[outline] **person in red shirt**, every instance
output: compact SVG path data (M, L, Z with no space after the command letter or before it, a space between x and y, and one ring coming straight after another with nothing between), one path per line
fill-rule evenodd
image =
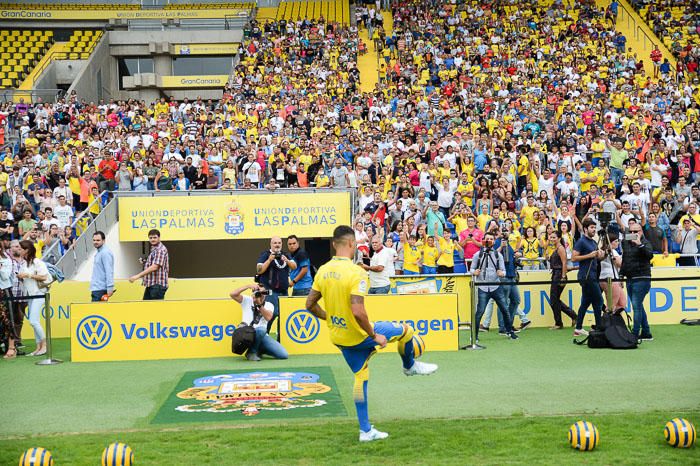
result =
M650 54L650 57L653 63L654 67L654 78L658 78L660 64L661 64L662 55L663 55L657 44L654 48Z
M117 162L113 158L112 154L110 152L106 152L103 160L99 163L98 168L99 178L98 176L99 184L99 189L101 192L106 190L109 191L114 191L115 187L115 174L118 168Z

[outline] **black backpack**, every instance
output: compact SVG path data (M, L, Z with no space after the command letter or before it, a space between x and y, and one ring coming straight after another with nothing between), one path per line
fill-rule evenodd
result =
M600 327L594 326L587 337L580 341L574 339L574 343L580 345L586 344L590 348L632 349L636 349L639 345L640 341L633 335L629 327L629 315L622 309L618 312L612 313L604 312L601 317L601 323ZM627 323L622 315L624 311L627 318Z
M254 344L256 332L253 326L249 325L242 325L235 329L232 335L232 352L239 355L243 354Z

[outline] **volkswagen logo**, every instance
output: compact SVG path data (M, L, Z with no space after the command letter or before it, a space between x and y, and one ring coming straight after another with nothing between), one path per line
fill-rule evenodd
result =
M320 323L318 318L310 313L306 310L302 309L292 313L287 320L286 327L287 333L292 340L297 343L304 344L311 342L318 336L320 329Z
M97 350L102 348L110 342L112 335L112 330L110 324L104 317L96 315L90 315L81 320L77 327L76 334L78 342L85 348L89 350Z

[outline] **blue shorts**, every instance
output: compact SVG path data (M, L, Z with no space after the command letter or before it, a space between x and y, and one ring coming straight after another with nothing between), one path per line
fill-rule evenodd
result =
M423 266L422 269L422 274L437 274L437 267Z
M351 369L355 374L365 368L370 358L376 351L377 344L372 338L367 337L364 341L356 345L350 346L343 346L337 345ZM406 330L402 324L384 321L374 323L374 331L385 336L388 342L393 342L398 340L403 337Z
M403 271L403 275L418 275L421 273L417 272L411 271L404 269Z

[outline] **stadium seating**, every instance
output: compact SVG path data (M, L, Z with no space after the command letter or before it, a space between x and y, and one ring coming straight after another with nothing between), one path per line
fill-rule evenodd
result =
M278 20L297 20L301 19L316 20L322 18L329 22L337 22L343 24L349 24L350 18L350 9L348 0L326 0L304 1L285 1L280 2L276 18Z
M89 58L90 54L102 36L102 31L82 30L76 30L71 36L67 45L69 47L68 58L71 59L85 59Z
M18 86L51 46L53 42L53 31L47 30L0 30L0 88L13 88Z
M256 4L252 1L242 1L240 2L231 2L209 3L180 4L168 4L163 8L169 10L194 9L252 9Z
M55 42L55 32L50 30L0 30L0 88L17 88L31 72L33 68L37 65ZM102 31L88 30L75 30L70 37L66 45L67 51L63 55L54 57L64 59L87 59L102 36Z
M686 47L700 47L700 8L695 1L676 1L673 5L656 2L649 4L637 1L632 3L640 15L644 19L655 34L663 41L664 45L678 57Z

